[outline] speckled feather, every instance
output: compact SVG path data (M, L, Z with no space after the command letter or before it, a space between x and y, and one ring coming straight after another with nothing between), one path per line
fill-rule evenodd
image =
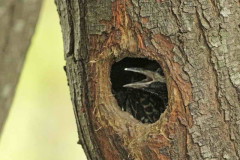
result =
M125 91L121 91L116 94L116 98L122 110L125 111L129 112L133 117L137 119L143 123L152 123L156 122L159 118L161 113L164 112L166 105L166 101L165 103L163 99L157 95L143 90L135 89L128 89Z

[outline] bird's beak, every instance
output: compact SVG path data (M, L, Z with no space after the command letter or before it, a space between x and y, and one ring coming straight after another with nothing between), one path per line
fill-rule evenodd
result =
M151 83L156 82L160 82L165 83L166 81L164 77L162 76L157 72L152 71L143 69L141 68L126 68L123 70L128 71L129 71L145 75L146 77L147 78L141 81L136 82L127 84L125 85L123 85L123 87L139 89L142 88L147 88Z

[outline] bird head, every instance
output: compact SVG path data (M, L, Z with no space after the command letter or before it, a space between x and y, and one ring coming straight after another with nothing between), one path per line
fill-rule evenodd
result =
M141 68L126 68L123 70L128 71L138 73L146 76L146 78L140 81L135 82L123 85L123 87L129 88L140 89L154 94L159 95L162 89L166 90L166 80L164 76L160 75L161 74L157 71L159 70L155 71L148 70Z

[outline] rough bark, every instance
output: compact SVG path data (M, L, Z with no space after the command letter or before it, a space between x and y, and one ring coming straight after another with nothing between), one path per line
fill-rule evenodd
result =
M235 160L240 159L240 28L239 20L240 16L240 1L234 0L225 1L211 0L188 0L184 1L172 0L95 0L88 1L81 0L56 0L63 33L66 64L66 71L69 83L70 91L76 117L80 141L89 160L98 160L102 159L111 160L136 159L147 160L151 159L172 160L182 159L203 160L217 160L224 159ZM169 95L169 105L166 111L161 116L160 120L153 124L143 124L134 119L127 113L120 110L111 91L110 70L113 63L127 56L132 57L144 57L158 61L164 70L167 80Z
M1 133L11 105L14 96L16 85L18 81L22 68L25 59L26 53L30 43L32 35L33 35L37 21L41 5L42 0L0 0L0 56L1 54L0 63L0 124L0 133Z

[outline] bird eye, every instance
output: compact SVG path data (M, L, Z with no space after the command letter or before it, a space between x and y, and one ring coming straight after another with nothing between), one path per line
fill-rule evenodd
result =
M160 117L160 116L165 110L168 104L168 95L166 82L164 81L165 79L161 66L155 61L143 58L125 58L120 61L116 62L112 65L111 72L112 92L116 99L121 110L128 112L135 118L143 123L153 123L157 121Z

